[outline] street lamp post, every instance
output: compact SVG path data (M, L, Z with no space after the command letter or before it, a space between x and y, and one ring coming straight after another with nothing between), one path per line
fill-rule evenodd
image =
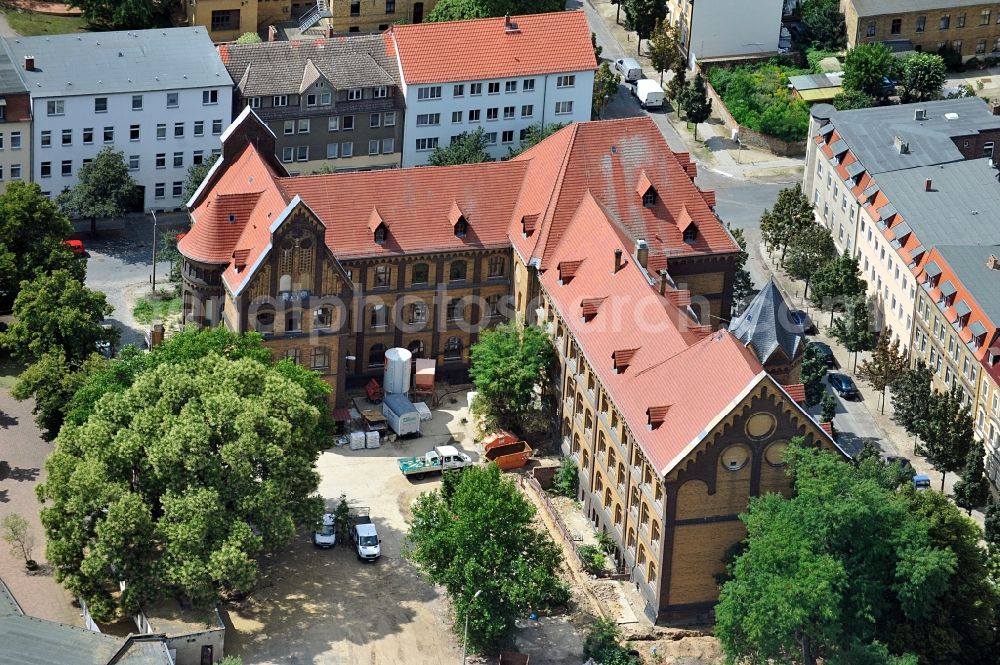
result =
M155 210L150 209L150 212L153 218L153 232L152 255L152 290L155 295L156 277L156 259L157 237L157 220Z
M469 617L473 603L481 595L482 591L481 589L476 591L469 603L466 614L463 637L463 647L462 664L466 665L467 645L467 641Z

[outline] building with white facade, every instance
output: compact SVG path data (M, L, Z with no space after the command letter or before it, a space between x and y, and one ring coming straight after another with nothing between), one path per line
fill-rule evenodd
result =
M571 11L526 16L394 26L384 34L387 46L396 56L406 105L402 158L403 167L424 165L434 147L446 145L463 133L484 129L491 156L498 159L506 156L509 149L518 149L527 129L533 125L565 124L590 120L594 73L597 65L584 12Z
M1000 236L992 233L996 217L973 203L972 190L961 185L988 182L993 176L983 164L959 165L968 160L989 161L1000 139L1000 108L975 97L838 112L826 104L813 105L803 190L813 203L816 219L830 230L837 248L857 257L871 294L878 298L880 326L907 346L912 331L918 272L931 249L943 243L997 242ZM948 165L947 173L964 172L964 178L946 177L943 166ZM940 215L945 210L951 210L946 222ZM950 206L941 208L940 201L947 199ZM969 201L968 207L959 205L963 198Z
M755 57L777 54L785 0L680 0L666 0L667 21L679 27L682 52L687 56L690 67L699 62L746 57Z
M183 188L188 168L218 151L219 137L232 120L232 80L203 27L132 31L100 32L5 39L6 49L31 97L33 124L31 138L31 178L50 197L75 184L79 169L106 146L122 152L132 176L141 189L143 209L170 209L183 206Z

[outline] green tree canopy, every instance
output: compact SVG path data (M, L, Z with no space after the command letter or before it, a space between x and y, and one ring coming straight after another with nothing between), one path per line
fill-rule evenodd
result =
M815 664L820 657L829 663L892 662L886 652L881 659L858 658L856 653L871 653L875 641L886 642L878 627L890 615L911 622L930 621L933 602L949 591L947 584L957 565L957 557L949 549L933 545L926 522L911 513L907 500L844 463L833 454L792 445L784 455L796 490L791 500L777 493L751 499L749 513L741 517L747 526L747 548L731 566L732 578L724 584L716 611L716 631L730 663Z
M923 52L912 54L906 57L902 64L902 85L904 89L903 99L907 102L940 98L941 90L947 78L947 69L943 57L937 54Z
M102 371L108 362L101 355L94 353L78 365L67 361L65 352L61 347L46 352L19 375L12 389L12 396L19 400L33 399L35 419L45 441L54 439L63 423L67 406L77 391L91 374Z
M246 32L236 39L236 43L243 44L255 44L262 43L262 39L258 33L254 32Z
M310 401L305 389L273 367L249 359L231 360L215 354L195 360L161 365L140 375L127 390L106 394L83 425L65 424L56 440L56 449L46 462L47 478L38 488L47 543L47 556L65 588L86 600L91 612L100 619L133 612L140 603L166 595L182 596L201 606L211 603L221 592L248 592L256 582L258 552L287 545L299 525L314 523L324 506L315 495L319 478L313 466L323 445L320 412ZM125 592L117 594L119 581L125 581Z
M487 151L486 134L484 128L480 127L472 132L463 132L447 146L436 146L428 159L428 164L432 166L442 166L488 162L494 161Z
M793 278L805 281L804 295L808 296L810 280L816 272L818 267L822 266L829 262L837 255L836 248L832 236L827 228L818 224L810 224L792 237L788 247L788 252L783 264L786 271Z
M765 243L771 251L777 249L781 251L780 262L784 262L786 251L794 238L814 224L813 207L809 200L802 192L800 183L796 184L780 191L773 209L764 211L761 217L760 224L761 232Z
M870 359L863 361L859 370L859 376L880 393L881 405L881 412L884 413L885 390L902 376L906 368L906 361L904 351L900 349L899 340L894 338L890 341L890 335L887 333L880 336Z
M893 419L896 424L903 426L910 435L919 436L926 431L932 394L931 384L933 375L930 369L923 360L918 358L912 368L907 368L890 386L894 410Z
M806 348L801 366L800 379L804 386L806 395L806 403L810 408L820 403L826 393L824 380L827 368L825 361L820 355L816 347L810 344Z
M758 291L754 289L750 274L746 267L749 256L747 249L747 243L743 229L727 224L727 228L740 248L736 261L734 282L732 295L734 313L740 313Z
M218 155L213 154L199 164L192 164L188 169L185 180L183 196L185 203L192 197L218 159Z
M152 0L67 0L67 4L82 10L84 18L92 25L108 30L119 30L149 28L153 25L154 6Z
M601 65L595 75L592 99L592 112L599 117L610 101L617 94L620 80L620 76L612 70L608 62L601 62Z
M825 263L819 266L812 279L812 292L809 297L814 306L831 311L831 326L833 312L843 307L844 302L864 294L867 288L867 282L862 278L857 258L852 256L846 251L836 259Z
M949 392L943 393L934 391L929 402L926 420L920 435L921 442L915 447L917 453L925 457L935 469L942 473L941 489L943 493L946 473L959 473L965 465L971 448L975 443L974 422L968 409L964 404L964 391L957 387Z
M844 15L840 11L840 5L839 0L803 0L800 7L801 23L806 32L806 40L815 48L831 51L839 50L846 45L846 24Z
M83 165L78 172L77 184L61 193L58 199L61 206L70 216L91 220L91 233L96 233L96 219L124 217L135 198L137 190L136 184L129 173L123 152L117 151L110 147L104 147L96 156L93 161Z
M664 72L677 69L683 66L683 57L680 51L679 36L679 28L665 19L659 19L656 23L648 42L648 51L652 66L660 74L660 81L662 85Z
M960 507L966 509L970 516L972 510L984 507L990 497L990 484L985 474L985 450L981 441L974 441L970 447L961 478L954 486L955 503Z
M8 349L13 355L25 361L33 361L52 351L62 351L68 364L77 364L92 353L98 341L117 342L118 334L114 328L103 328L102 322L113 310L102 293L88 289L68 271L59 269L48 275L41 275L30 282L26 282L15 300L13 309L15 320L6 332L0 333L0 347Z
M854 365L857 366L857 356L859 352L871 350L877 342L877 338L871 316L875 306L874 300L859 295L845 303L845 315L836 319L829 331L830 335L837 339L855 356Z
M558 576L563 554L548 534L533 527L535 509L519 490L512 479L503 475L494 463L486 467L471 467L463 471L448 501L438 491L421 494L413 507L413 520L407 539L406 554L430 580L445 587L454 607L456 631L468 618L469 644L476 650L494 651L508 643L513 636L516 618L523 617L529 608L540 609L561 604L568 599L568 591Z
M847 90L835 95L831 103L838 110L844 110L863 109L872 107L877 104L877 100L873 97L865 92L853 90Z
M663 20L666 15L666 3L662 0L621 0L625 13L625 26L627 30L637 32L637 54L641 54L641 44L643 39L648 39L652 34L657 22Z
M539 13L559 11L563 9L562 3L557 0L439 0L425 20L433 22L459 20Z
M893 71L894 63L894 57L890 49L880 42L862 43L848 51L844 63L844 71L843 84L845 90L850 91L862 92L876 99L883 99L886 95L884 78L889 77Z
M708 120L711 114L712 106L712 102L708 97L704 78L699 71L693 80L687 93L684 98L684 106L687 120L694 124L694 135L697 140L697 125Z
M544 330L539 326L523 327L516 323L506 323L482 334L479 341L471 347L471 365L469 373L478 393L476 415L484 418L486 428L501 427L518 429L526 413L538 410L541 392L545 378L554 360L554 349Z
M9 182L5 192L0 197L0 311L5 311L11 306L19 291L21 282L60 269L68 272L79 281L83 281L86 271L86 262L76 258L64 243L74 230L68 219L50 199L42 194L39 185L19 181Z

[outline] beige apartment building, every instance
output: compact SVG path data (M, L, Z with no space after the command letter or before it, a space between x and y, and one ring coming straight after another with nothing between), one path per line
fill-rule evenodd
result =
M246 32L256 33L260 28L286 21L292 20L297 12L303 11L304 2L292 2L292 0L186 0L184 4L186 15L186 24L190 26L201 25L206 27L213 42L223 42L234 41Z
M853 47L861 43L883 42L897 51L914 51L935 52L947 45L966 58L1000 55L1000 3L976 0L841 0L841 10L845 15L848 46Z
M5 45L0 52L0 194L5 193L8 182L31 179L31 142L32 133L31 100L26 87L16 71L17 67L25 64L13 61Z
M877 298L880 329L887 330L906 347L912 335L917 282L915 276L931 248L944 243L975 243L994 234L995 218L979 206L963 203L974 200L976 187L988 193L997 187L989 163L1000 140L1000 108L974 97L917 104L901 105L837 112L827 105L813 105L803 190L813 203L816 220L831 230L837 248L856 256L870 293Z

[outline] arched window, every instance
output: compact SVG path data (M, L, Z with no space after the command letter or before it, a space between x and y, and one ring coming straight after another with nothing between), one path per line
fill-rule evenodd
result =
M649 564L647 576L647 580L649 584L655 583L657 578L656 567L655 563L650 560Z
M444 347L444 356L446 360L450 360L461 359L463 346L462 340L457 336L452 336L448 338Z
M589 461L589 454L587 450L582 450L582 467L585 469L589 469L590 462Z
M464 217L460 217L456 222L454 226L454 232L457 237L462 238L466 236L468 232L468 223Z
M385 353L386 349L384 344L374 344L369 351L368 362L369 367L379 367L384 366Z
M332 326L334 316L332 307L325 305L314 310L314 327L319 328L328 328Z
M450 281L460 281L466 279L467 269L466 261L455 261L450 264L449 275Z
M694 224L690 224L683 232L683 241L688 243L693 242L697 239L698 235L698 231L696 226Z
M274 328L275 314L274 309L268 306L260 308L257 313L256 316L255 328L257 332L264 333L272 333Z
M645 547L641 543L639 546L637 558L637 566L642 566L646 564L647 558Z
M658 544L660 537L660 528L659 524L657 520L653 520L651 530L651 539L654 544Z
M571 450L573 454L579 453L581 449L581 444L579 435L577 433L573 433L573 442Z
M387 227L383 224L379 224L376 228L374 232L374 239L376 243L381 245L385 243L387 239Z
M413 358L423 358L425 353L425 349L423 341L419 340L414 340L408 345L407 350L411 353Z

